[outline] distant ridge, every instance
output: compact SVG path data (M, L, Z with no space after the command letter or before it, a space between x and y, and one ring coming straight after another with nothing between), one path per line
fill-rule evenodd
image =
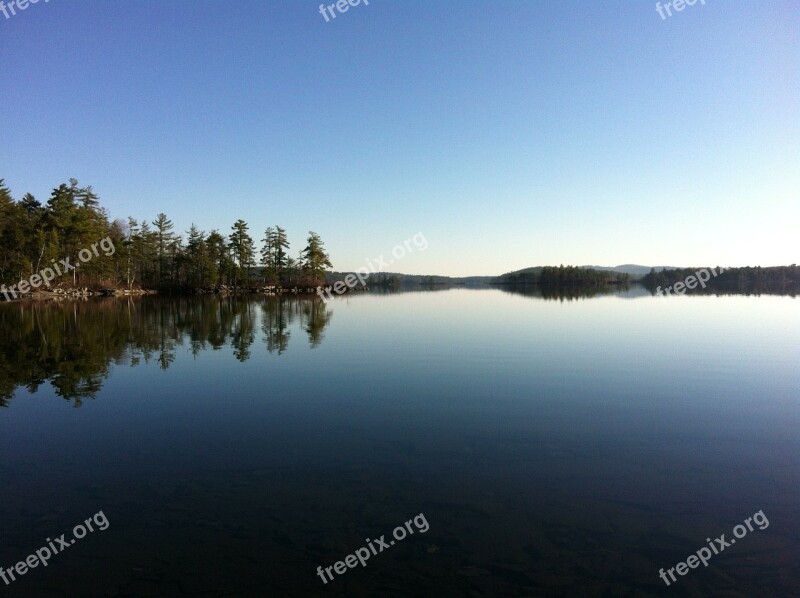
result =
M632 278L637 279L641 278L647 274L653 269L659 272L665 269L673 269L676 267L670 266L657 266L653 267L635 264L623 264L621 265L613 266L583 265L579 268L592 269L599 271L605 271L623 274L629 274ZM508 273L504 276L510 275L529 274L538 274L542 271L542 266L535 266L526 268Z
M483 285L492 283L500 280L501 276L477 276L455 277L436 275L410 275L397 272L377 272L372 274L373 282L377 279L396 277L401 284L446 285ZM622 264L615 267L588 265L579 267L624 274L628 274L634 279L640 279L651 271L651 267L637 264ZM524 274L531 274L540 275L543 266L533 266L507 273L502 276ZM335 272L327 272L328 283L341 279L349 272ZM671 266L657 266L653 268L659 272L665 269L675 269Z

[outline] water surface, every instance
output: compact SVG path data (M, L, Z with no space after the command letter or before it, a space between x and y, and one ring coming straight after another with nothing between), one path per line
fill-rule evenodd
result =
M573 299L490 290L460 290L353 296L329 302L296 298L157 298L0 305L0 476L0 566L8 568L101 509L111 524L0 590L9 596L388 595L496 596L651 595L799 595L800 420L800 311L796 298L776 296L653 297L638 290ZM756 530L668 588L657 574L685 558L762 509L770 527ZM430 526L324 585L316 566L327 567L422 512Z

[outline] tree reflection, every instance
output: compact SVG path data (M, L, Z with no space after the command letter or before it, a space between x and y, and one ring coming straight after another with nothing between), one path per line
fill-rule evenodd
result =
M627 291L631 289L629 285L610 285L590 286L568 285L503 285L495 287L507 293L548 300L569 301L584 299Z
M173 364L182 349L195 357L204 351L230 348L234 359L244 362L250 359L259 324L267 351L278 356L287 351L292 328L304 331L312 348L319 346L324 337L324 331L333 314L318 297L269 297L256 299L244 297L187 297L111 298L102 300L59 302L23 302L0 305L0 330L3 340L0 350L0 407L6 406L18 387L35 394L43 384L49 383L57 395L79 407L84 400L94 398L109 375L112 364L132 367L152 363L165 370Z
M333 314L332 310L327 309L325 303L321 301L315 301L311 302L304 302L302 305L302 316L301 320L303 328L308 334L311 348L315 348L320 345L324 337L323 331L330 321Z
M288 328L292 315L288 305L292 298L282 296L275 298L266 298L262 306L262 329L267 349L271 353L276 353L280 355L285 352L288 346L290 335Z

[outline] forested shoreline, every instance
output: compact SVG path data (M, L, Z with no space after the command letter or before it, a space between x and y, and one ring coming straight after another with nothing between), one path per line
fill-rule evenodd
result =
M491 283L496 285L519 286L534 286L542 288L598 288L629 285L633 283L639 283L655 294L658 288L668 288L697 274L698 268L666 268L659 270L652 268L649 273L640 278L634 278L630 274L597 269L562 265L558 267L537 267L502 275ZM707 279L702 286L687 291L695 294L721 292L794 294L800 292L800 268L795 264L788 266L762 267L706 268L715 273Z
M205 232L193 225L183 234L179 233L165 213L159 213L152 222L132 218L112 220L91 186L81 186L75 178L54 188L44 204L28 192L16 201L2 178L0 183L0 300L19 297L12 289L24 296L31 292L78 294L89 289L110 295L117 292L216 293L262 291L279 293L287 289L313 292L316 288L330 283L332 263L319 234L309 230L304 246L293 258L286 230L280 226L267 227L258 243L251 235L248 223L239 218L226 234L217 229ZM637 282L629 273L563 265L530 268L496 277L490 284L520 286L600 288ZM718 290L752 292L797 292L800 288L800 270L795 266L728 268L704 285L704 292ZM653 270L638 281L650 290L675 284L694 274L694 268ZM402 287L403 276L377 273L370 280L370 286L391 289ZM416 277L433 285L435 277ZM103 244L104 252L97 251L98 243Z
M172 221L162 212L151 222L132 218L112 220L91 186L82 187L75 178L53 189L47 201L42 203L29 193L15 201L4 181L0 178L0 284L10 287L23 283L37 291L70 288L119 289L150 289L162 292L233 290L255 287L279 289L286 287L312 288L325 283L325 273L332 265L319 234L309 231L305 246L293 258L290 254L291 245L285 230L279 226L267 228L258 247L244 219L235 220L228 235L215 229L207 233L193 225L183 234L176 231ZM111 245L108 252L89 254L90 259L79 259L80 254L101 240L107 240ZM42 285L40 273L45 269L56 270L60 274L48 285ZM65 262L73 268L62 272L58 265Z
M614 285L629 285L633 280L631 274L582 267L561 265L557 267L551 266L532 268L517 272L504 274L496 279L492 284L505 285L534 285L550 287L562 287L579 286L600 287Z
M789 266L761 267L711 268L707 268L715 274L704 281L703 285L687 292L699 293L719 291L731 292L780 293L794 294L800 291L800 268L795 263ZM645 287L654 292L659 287L668 288L697 274L698 268L677 268L658 271L654 269L642 278L641 282Z

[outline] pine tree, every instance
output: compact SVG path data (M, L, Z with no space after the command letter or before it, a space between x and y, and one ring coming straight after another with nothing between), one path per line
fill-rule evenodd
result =
M234 280L236 285L240 279L246 285L249 278L249 268L254 264L255 252L255 248L253 240L248 233L248 225L244 220L238 219L232 227L232 232L229 238L229 246L235 267Z
M272 227L268 227L265 232L261 252L261 261L263 277L266 284L276 284L278 280L275 265L275 257L274 240L275 232Z
M155 228L155 233L157 242L158 274L159 285L164 287L165 281L164 274L166 258L170 250L170 246L174 240L173 224L164 213L159 213L155 221L152 223Z
M206 239L206 244L208 248L210 261L213 263L214 270L211 279L215 284L228 284L230 272L232 271L232 263L227 245L223 236L217 230L212 230Z
M302 269L307 278L307 284L317 285L325 282L325 269L333 267L327 254L324 249L324 245L319 235L313 231L309 231L309 235L307 241L308 244L302 253Z

